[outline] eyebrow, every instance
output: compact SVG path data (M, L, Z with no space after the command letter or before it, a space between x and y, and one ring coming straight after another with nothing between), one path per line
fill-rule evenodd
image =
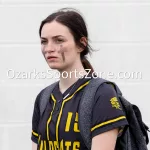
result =
M53 36L52 39L54 39L60 37L65 37L61 35L55 35L57 36ZM45 37L41 37L41 39L48 39Z

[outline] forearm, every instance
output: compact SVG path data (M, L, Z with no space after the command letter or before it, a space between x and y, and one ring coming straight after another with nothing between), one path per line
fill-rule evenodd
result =
M32 143L32 150L37 150L37 144L33 142Z

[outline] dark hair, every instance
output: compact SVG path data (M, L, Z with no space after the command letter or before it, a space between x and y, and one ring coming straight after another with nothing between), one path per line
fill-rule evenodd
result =
M42 27L43 27L45 23L49 23L55 20L56 21L68 27L74 38L76 44L84 49L81 53L80 55L81 61L83 65L84 69L91 69L90 73L94 72L94 70L92 66L88 60L87 60L86 56L87 54L91 54L91 51L89 50L93 50L89 44L88 41L89 43L87 28L84 20L77 10L76 10L72 8L63 8L55 12L50 15L45 19L42 21L40 26L39 33L39 34L41 38L41 33ZM80 42L80 39L83 37L85 37L87 40L86 46Z

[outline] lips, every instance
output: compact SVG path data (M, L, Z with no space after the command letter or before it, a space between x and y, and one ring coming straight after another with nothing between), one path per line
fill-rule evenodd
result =
M47 59L58 58L56 56L48 56L46 57Z

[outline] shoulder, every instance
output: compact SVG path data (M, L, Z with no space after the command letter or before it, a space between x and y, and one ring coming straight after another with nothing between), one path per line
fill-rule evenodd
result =
M104 82L106 83L102 83L98 88L95 95L95 100L97 100L101 97L106 97L104 96L111 97L118 95L117 94L115 89L113 83L109 82L111 83L107 82Z
M38 105L40 105L40 101L42 96L44 93L45 92L51 92L51 90L53 90L56 85L58 82L58 81L55 82L49 85L42 89L41 90L37 95L36 98L35 103Z
M40 103L41 96L45 88L43 89L37 94L35 99L34 104L36 107L39 107Z

